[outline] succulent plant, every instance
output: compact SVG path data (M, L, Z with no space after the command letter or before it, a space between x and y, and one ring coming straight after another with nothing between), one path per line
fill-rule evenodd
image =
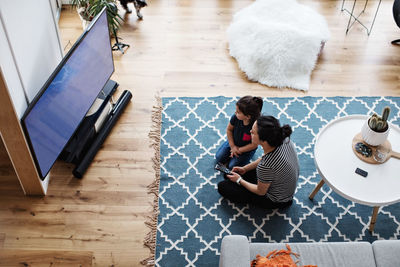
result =
M386 106L383 111L382 114L382 119L383 121L387 121L387 120L389 116L390 111L390 107Z
M368 122L369 126L373 131L378 132L382 132L386 131L388 126L387 121L390 111L390 107L386 106L383 110L382 115L382 117L381 117L375 113L372 115Z

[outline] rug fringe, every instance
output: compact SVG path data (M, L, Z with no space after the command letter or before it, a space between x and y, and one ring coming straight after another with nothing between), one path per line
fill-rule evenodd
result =
M145 223L150 229L150 232L146 236L144 240L144 245L150 249L150 256L147 258L141 261L141 264L147 266L155 266L155 249L156 245L157 225L157 221L159 212L158 201L159 190L160 176L160 145L161 133L162 113L163 109L162 105L162 101L159 95L157 93L156 98L156 105L153 107L151 119L152 119L152 126L148 136L149 136L150 140L150 147L153 147L154 151L154 157L152 158L153 164L153 168L155 172L155 178L153 182L147 186L148 194L154 194L154 197L152 205L153 208Z

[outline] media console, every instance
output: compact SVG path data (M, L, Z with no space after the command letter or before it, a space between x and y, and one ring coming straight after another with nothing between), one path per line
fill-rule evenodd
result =
M81 178L103 142L133 95L128 91L124 91L116 103L111 102L112 96L118 87L118 83L109 79L115 71L109 32L106 8L103 8L74 44L30 103L21 119L21 123L40 179L44 181L57 159L77 164L73 172L75 176Z
M72 173L77 178L82 178L85 172L106 138L132 97L131 91L125 90L114 104L112 101L112 96L116 90L119 84L113 80L109 80L93 104L75 133L71 138L62 152L59 157L63 161L76 164L75 168Z

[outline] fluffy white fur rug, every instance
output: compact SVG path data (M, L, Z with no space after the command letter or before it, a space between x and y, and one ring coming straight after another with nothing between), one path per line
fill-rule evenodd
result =
M321 42L326 42L329 38L329 30L325 18L309 7L299 4L294 0L257 0L256 2L236 13L231 24L228 29L228 38L230 55L236 59L240 69L244 71L250 80L257 81L268 86L281 87L288 87L308 91L311 73L315 66L321 46Z

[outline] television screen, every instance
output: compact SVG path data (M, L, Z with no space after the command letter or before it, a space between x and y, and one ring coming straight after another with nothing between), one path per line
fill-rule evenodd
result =
M35 98L29 106L22 119L22 123L41 178L44 179L69 140L76 130L100 92L114 71L114 67L106 11L104 10L93 20L91 24L74 45L58 66Z

